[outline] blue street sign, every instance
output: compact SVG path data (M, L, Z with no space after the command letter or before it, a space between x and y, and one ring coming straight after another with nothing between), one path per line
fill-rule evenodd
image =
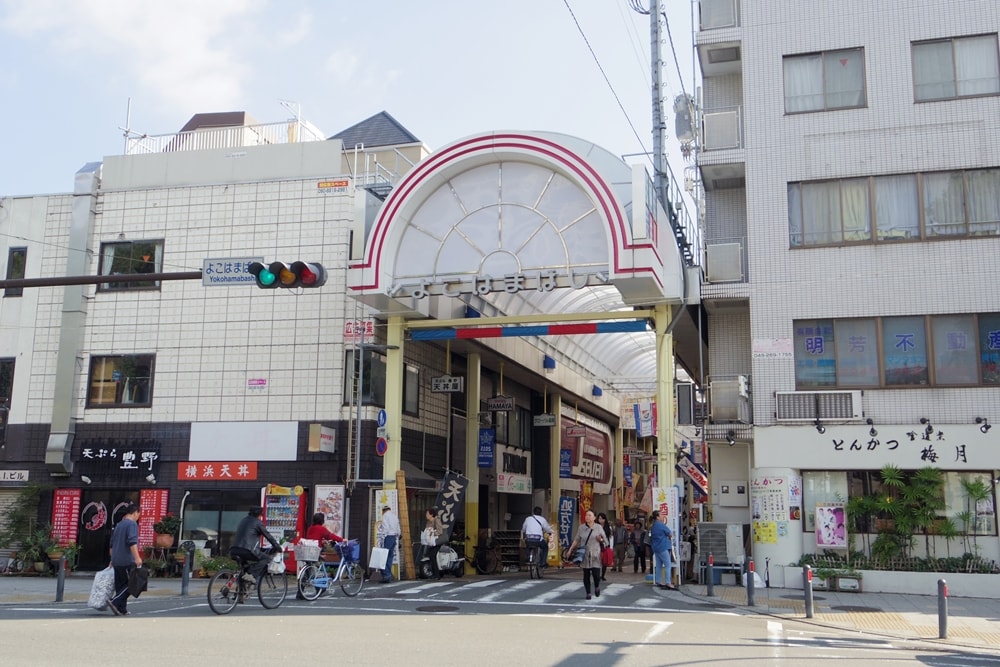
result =
M377 419L377 423L378 427L385 427L387 423L387 415L386 410L382 409L378 411Z

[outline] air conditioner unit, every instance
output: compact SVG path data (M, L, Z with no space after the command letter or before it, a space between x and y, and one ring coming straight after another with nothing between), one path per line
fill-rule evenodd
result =
M863 392L859 390L848 390L846 391L816 391L776 392L776 420L780 422L813 422L817 420L826 421L859 421L863 418L862 401Z
M736 379L714 380L710 383L711 410L710 415L713 422L732 422L751 423L748 390L748 382L746 376L740 376Z
M711 244L706 246L706 277L709 283L743 281L742 252L742 243L725 243L723 244Z
M697 552L699 560L703 563L707 561L708 554L712 554L716 564L741 564L745 561L744 536L744 529L742 524L736 523L725 523L703 522L697 524L698 547Z

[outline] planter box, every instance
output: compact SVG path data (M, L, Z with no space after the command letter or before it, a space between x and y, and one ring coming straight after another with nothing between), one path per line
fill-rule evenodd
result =
M862 579L860 576L844 575L837 575L836 580L836 586L838 591L845 592L862 592Z
M982 574L861 570L863 591L869 593L897 593L904 594L937 595L937 581L942 578L947 582L950 597L988 598L1000 598L1000 576L993 574ZM783 566L785 570L784 574L785 588L802 590L802 568L798 566ZM829 590L821 587L822 582L814 574L813 585L814 590ZM772 571L776 568L772 564Z

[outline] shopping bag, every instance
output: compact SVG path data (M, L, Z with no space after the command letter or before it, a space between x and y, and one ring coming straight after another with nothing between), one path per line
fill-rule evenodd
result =
M88 602L89 607L100 611L106 609L108 603L114 593L114 569L110 566L98 572L95 576Z
M148 587L149 570L144 565L130 570L128 583L129 593L133 598L138 598L142 592L147 591Z
M601 551L601 563L603 567L612 567L614 563L614 558L613 549L609 547L604 547Z
M369 561L369 567L376 569L384 569L388 558L388 549L380 547L373 547L371 553Z

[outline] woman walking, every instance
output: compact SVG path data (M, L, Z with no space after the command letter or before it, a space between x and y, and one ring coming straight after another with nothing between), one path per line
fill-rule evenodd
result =
M651 515L651 543L653 554L653 585L665 590L678 590L671 582L672 576L671 554L672 544L672 531L666 524L666 516L661 517L658 510L654 510Z
M591 510L586 510L584 522L578 527L577 534L568 550L571 561L573 555L579 547L584 547L584 554L581 566L583 573L583 581L587 600L592 599L591 592L591 581L593 581L594 596L600 597L601 565L601 550L606 543L606 537L604 531L596 521L595 513Z
M605 545L608 546L613 547L614 543L612 539L612 528L607 515L603 512L597 514L597 523L603 528L605 535ZM601 580L602 582L606 581L606 574L608 566L604 565L602 558L601 569Z

